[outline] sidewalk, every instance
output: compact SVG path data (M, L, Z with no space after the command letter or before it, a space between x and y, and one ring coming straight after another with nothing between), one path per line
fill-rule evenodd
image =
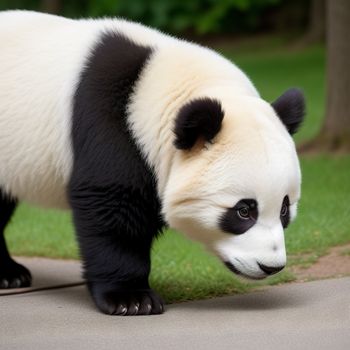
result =
M252 293L208 300L167 305L165 314L158 316L125 317L107 316L97 312L84 286L72 287L8 296L0 296L0 350L22 349L37 349L77 349L81 350L98 349L192 349L196 350L207 349L333 349L350 349L350 277L345 278L279 286ZM80 281L80 268L77 262L66 262L41 259L17 259L27 265L32 271L38 286L71 283Z

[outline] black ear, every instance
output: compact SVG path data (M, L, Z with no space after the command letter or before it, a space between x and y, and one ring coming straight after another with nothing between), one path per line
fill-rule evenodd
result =
M274 109L281 120L291 135L297 132L298 129L304 118L305 112L305 102L304 97L302 91L296 88L291 88L284 93L275 101L271 104Z
M210 142L220 130L224 114L220 102L214 99L206 98L199 98L191 101L181 108L176 118L174 131L175 135L174 146L179 149L189 149L193 147L196 142L200 137L204 140Z

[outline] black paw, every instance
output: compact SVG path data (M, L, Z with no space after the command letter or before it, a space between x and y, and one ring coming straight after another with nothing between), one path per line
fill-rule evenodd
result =
M134 315L149 315L160 314L164 312L164 305L162 300L152 289L138 290L104 290L104 288L98 285L90 286L90 290L97 306L103 313L111 315L129 316Z
M30 287L32 278L28 269L12 260L0 264L0 289L20 288L25 287Z

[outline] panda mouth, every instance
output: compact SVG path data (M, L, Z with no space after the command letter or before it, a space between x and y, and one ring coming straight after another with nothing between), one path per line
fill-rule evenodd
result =
M234 273L238 275L241 275L242 274L241 271L238 270L231 262L225 261L224 263L228 269L232 271Z
M228 269L237 275L251 280L259 280L263 279L267 277L267 275L255 276L245 274L241 271L234 265L230 262L226 261L224 261L224 263Z

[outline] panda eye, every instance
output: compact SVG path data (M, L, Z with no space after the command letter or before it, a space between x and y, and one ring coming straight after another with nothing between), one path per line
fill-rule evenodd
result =
M246 199L238 202L234 208L236 212L237 217L241 220L253 220L253 221L257 219L257 204L255 200L251 199Z
M280 214L283 218L284 217L286 216L288 212L288 208L286 204L284 203L283 203Z
M248 207L243 207L237 210L237 214L241 219L246 220L250 218L250 211Z
M285 228L288 226L290 219L289 207L290 205L289 197L287 196L285 196L283 200L283 201L280 212L280 219L283 227Z
M224 232L231 233L237 235L243 234L253 226L254 226L257 221L258 217L258 202L254 199L243 199L238 201L234 207L228 208L220 219L219 223L220 227Z

